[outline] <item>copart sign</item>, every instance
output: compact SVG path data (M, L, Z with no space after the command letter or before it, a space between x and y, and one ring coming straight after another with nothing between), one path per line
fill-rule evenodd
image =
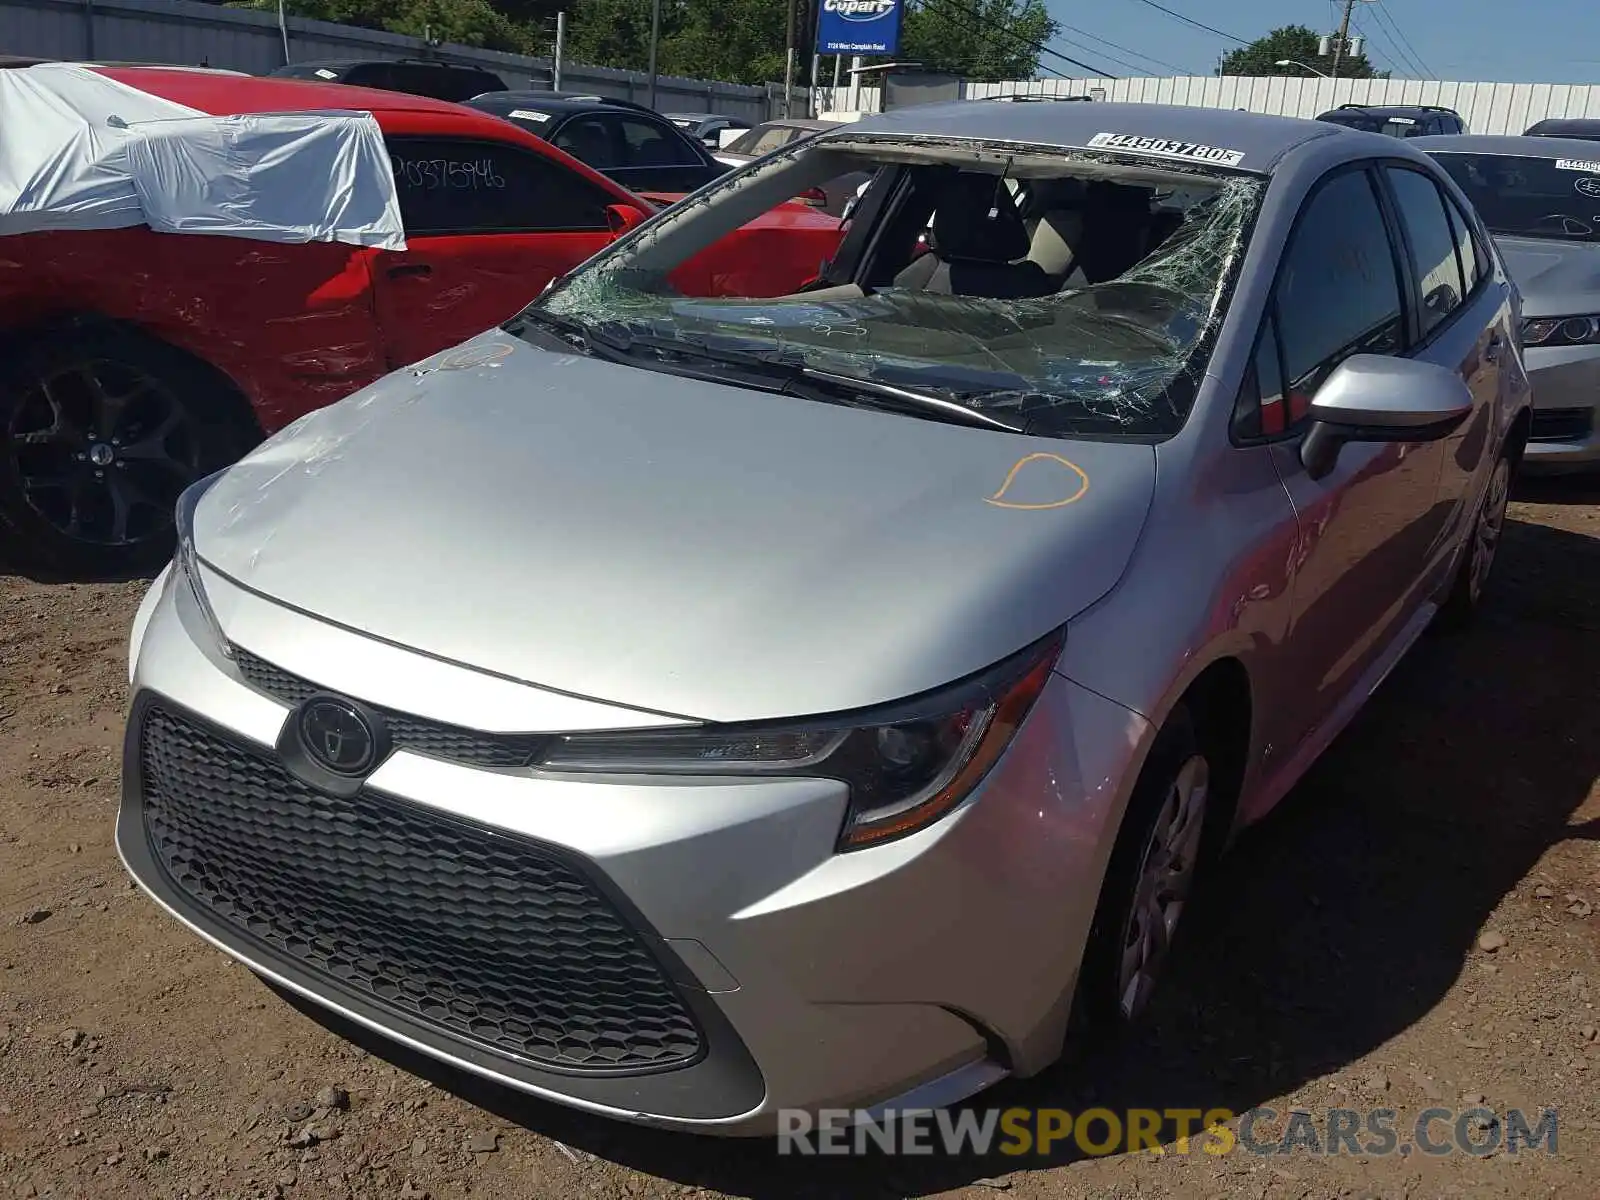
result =
M898 53L904 0L822 0L817 27L817 54L894 55Z

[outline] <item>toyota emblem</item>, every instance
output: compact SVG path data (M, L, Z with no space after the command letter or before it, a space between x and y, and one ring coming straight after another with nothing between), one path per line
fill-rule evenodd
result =
M351 703L337 698L313 697L306 702L299 713L298 728L301 743L308 757L323 769L338 775L361 776L372 768L377 756L378 736L365 716Z

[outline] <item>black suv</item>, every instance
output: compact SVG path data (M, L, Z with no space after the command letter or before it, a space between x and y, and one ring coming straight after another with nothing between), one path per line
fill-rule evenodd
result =
M535 91L499 91L465 100L467 106L503 118L559 148L632 191L677 194L693 191L729 169L715 159L703 144L676 126L671 120L640 104L597 95Z
M1524 136L1565 138L1596 141L1600 141L1600 119L1569 119L1549 118L1535 123L1526 130Z
M506 90L506 84L498 75L484 68L432 59L405 59L401 60L334 60L298 62L271 71L271 76L304 79L366 87L424 96L451 102L460 102L486 93Z
M1374 106L1344 103L1337 109L1322 113L1315 119L1351 128L1403 138L1431 135L1455 135L1468 133L1465 122L1457 112L1446 107L1423 105Z

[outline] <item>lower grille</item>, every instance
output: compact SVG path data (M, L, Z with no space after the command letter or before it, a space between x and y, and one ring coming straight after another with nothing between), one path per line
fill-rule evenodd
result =
M572 1072L639 1072L686 1066L702 1055L701 1030L641 938L588 880L564 860L520 839L441 816L409 803L367 793L340 800L304 786L272 759L154 704L145 711L139 745L144 825L153 855L171 881L191 902L311 973L455 1036L548 1069Z
M1562 409L1534 409L1531 416L1529 440L1536 442L1580 440L1588 436L1593 428L1593 408L1585 407Z
M492 767L520 767L530 765L539 755L550 738L534 734L493 734L467 729L381 708L396 745L410 751L470 765ZM235 645L231 650L235 666L247 684L293 708L323 689Z

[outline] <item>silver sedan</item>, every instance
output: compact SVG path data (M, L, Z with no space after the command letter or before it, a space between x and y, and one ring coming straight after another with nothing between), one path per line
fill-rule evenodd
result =
M1552 136L1463 136L1418 139L1417 147L1434 156L1471 199L1494 238L1521 295L1526 364L1534 387L1532 424L1524 467L1550 473L1600 469L1600 144Z
M644 224L549 289L514 320L303 419L183 497L179 556L147 595L132 636L132 696L118 844L130 872L174 917L263 976L388 1037L509 1087L617 1118L709 1132L770 1133L785 1110L938 1106L1056 1061L1077 1022L1113 1034L1144 1015L1196 886L1239 830L1273 808L1435 618L1464 622L1481 602L1530 424L1514 294L1494 245L1460 190L1430 158L1393 139L1318 123L1189 108L975 103L918 107L818 135L748 166ZM669 284L679 265L774 204L851 169L875 177L812 287L781 297L685 297Z

